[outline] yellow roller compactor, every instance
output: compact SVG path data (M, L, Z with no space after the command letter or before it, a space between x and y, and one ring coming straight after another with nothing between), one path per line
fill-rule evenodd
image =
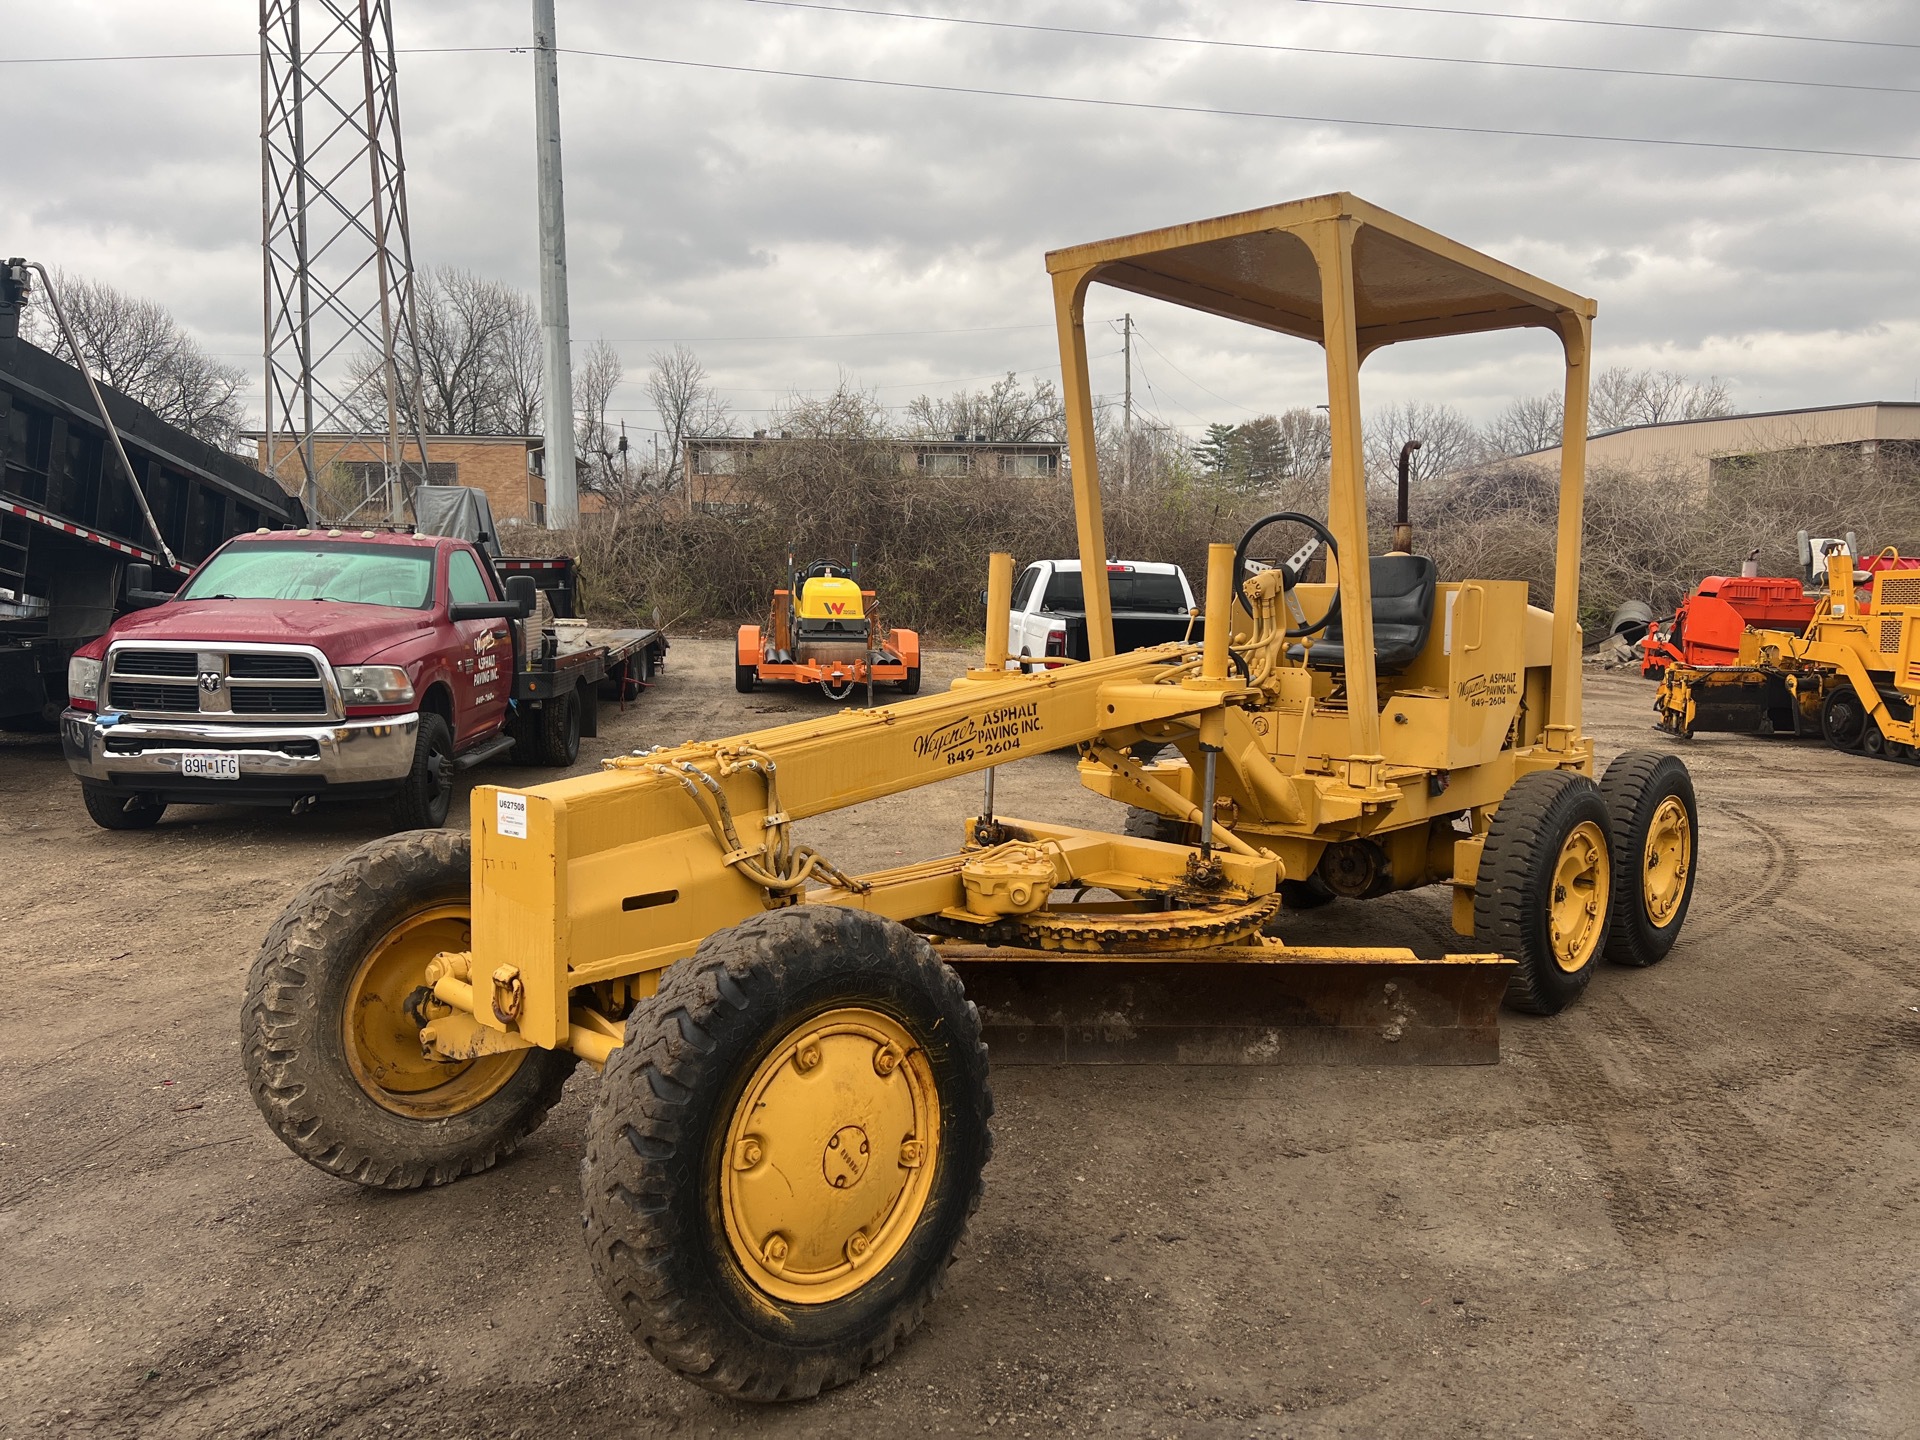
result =
M274 925L252 972L243 1011L245 1065L261 1111L295 1153L342 1179L393 1190L447 1182L493 1165L539 1124L578 1059L602 1071L583 1170L586 1236L598 1281L657 1359L709 1390L763 1401L815 1395L885 1357L923 1318L979 1198L989 1148L988 1041L997 1059L1258 1061L1344 1052L1374 1061L1494 1059L1493 1002L1552 1013L1578 996L1601 958L1645 966L1669 952L1689 908L1697 828L1691 783L1671 756L1628 754L1597 785L1581 715L1578 579L1592 303L1341 193L1051 253L1091 659L1028 675L1005 670L1011 558L991 557L986 654L948 693L608 761L601 772L519 791L477 787L470 834L429 830L370 843L314 882ZM1097 282L1323 345L1333 437L1327 515L1275 514L1209 557L1203 640L1114 654L1082 309ZM1357 376L1364 357L1395 342L1523 327L1551 330L1565 350L1565 422L1554 612L1530 609L1522 582L1446 577L1406 549L1369 558ZM795 833L809 817L967 773L986 775L985 802L948 857L851 875ZM1482 953L1423 959L1403 950L1287 946L1283 908L1434 884L1451 886L1454 924ZM1124 836L999 814L992 803L995 767L1077 745L1083 783L1136 811ZM1325 552L1325 580L1246 563L1258 552L1305 557L1309 537ZM1132 758L1144 741L1165 747L1155 764Z

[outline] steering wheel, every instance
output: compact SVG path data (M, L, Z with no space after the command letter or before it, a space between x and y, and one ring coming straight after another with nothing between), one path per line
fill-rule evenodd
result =
M1338 545L1326 524L1305 513L1285 511L1269 514L1256 521L1242 536L1235 549L1233 573L1233 590L1250 616L1254 612L1245 590L1247 553L1256 536L1266 528L1277 523L1291 521L1313 531L1316 539L1279 566L1290 609L1303 628L1288 628L1286 638L1297 639L1316 634L1326 629L1340 615L1341 597L1337 586L1326 613L1309 625L1291 594L1306 563L1322 543L1338 564Z

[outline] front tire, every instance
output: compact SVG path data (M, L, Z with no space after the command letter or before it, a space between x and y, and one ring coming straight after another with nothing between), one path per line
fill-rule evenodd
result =
M397 1190L439 1185L489 1168L508 1155L546 1118L575 1062L570 1053L531 1049L461 1063L423 1058L415 1013L426 964L439 952L470 947L470 837L464 833L428 829L384 838L349 854L298 894L271 928L251 971L242 1010L242 1058L251 1092L271 1128L294 1153L329 1174L370 1187Z
M81 786L83 802L90 817L96 825L108 830L125 831L149 829L157 824L167 808L167 803L155 797L135 792L117 791L108 786L82 781Z
M922 939L897 923L855 910L821 905L772 911L710 936L629 1017L624 1044L607 1063L590 1125L583 1181L591 1264L601 1286L651 1353L673 1371L715 1393L759 1402L805 1398L846 1382L885 1357L917 1327L940 1287L981 1192L992 1106L978 1016L956 977Z
M412 766L390 804L390 818L396 830L436 829L444 825L450 811L454 787L452 731L446 718L431 711L420 714Z
M1474 903L1476 941L1520 962L1505 995L1509 1008L1533 1014L1555 1014L1582 994L1606 945L1613 878L1607 807L1596 784L1585 775L1555 770L1523 774L1502 799L1492 819L1479 862Z

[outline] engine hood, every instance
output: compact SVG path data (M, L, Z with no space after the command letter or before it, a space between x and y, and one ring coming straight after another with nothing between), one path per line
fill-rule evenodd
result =
M431 612L401 608L311 601L231 600L173 601L122 617L104 639L109 643L148 641L204 641L210 650L247 642L314 645L335 665L365 663L370 657L432 628Z

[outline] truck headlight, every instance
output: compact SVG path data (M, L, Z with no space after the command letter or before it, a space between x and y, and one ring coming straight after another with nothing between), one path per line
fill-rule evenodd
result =
M102 660L75 656L70 659L68 669L68 694L71 699L97 703L103 668Z
M384 706L408 703L414 699L414 689L405 669L397 666L364 665L335 667L334 674L345 704L349 706Z

